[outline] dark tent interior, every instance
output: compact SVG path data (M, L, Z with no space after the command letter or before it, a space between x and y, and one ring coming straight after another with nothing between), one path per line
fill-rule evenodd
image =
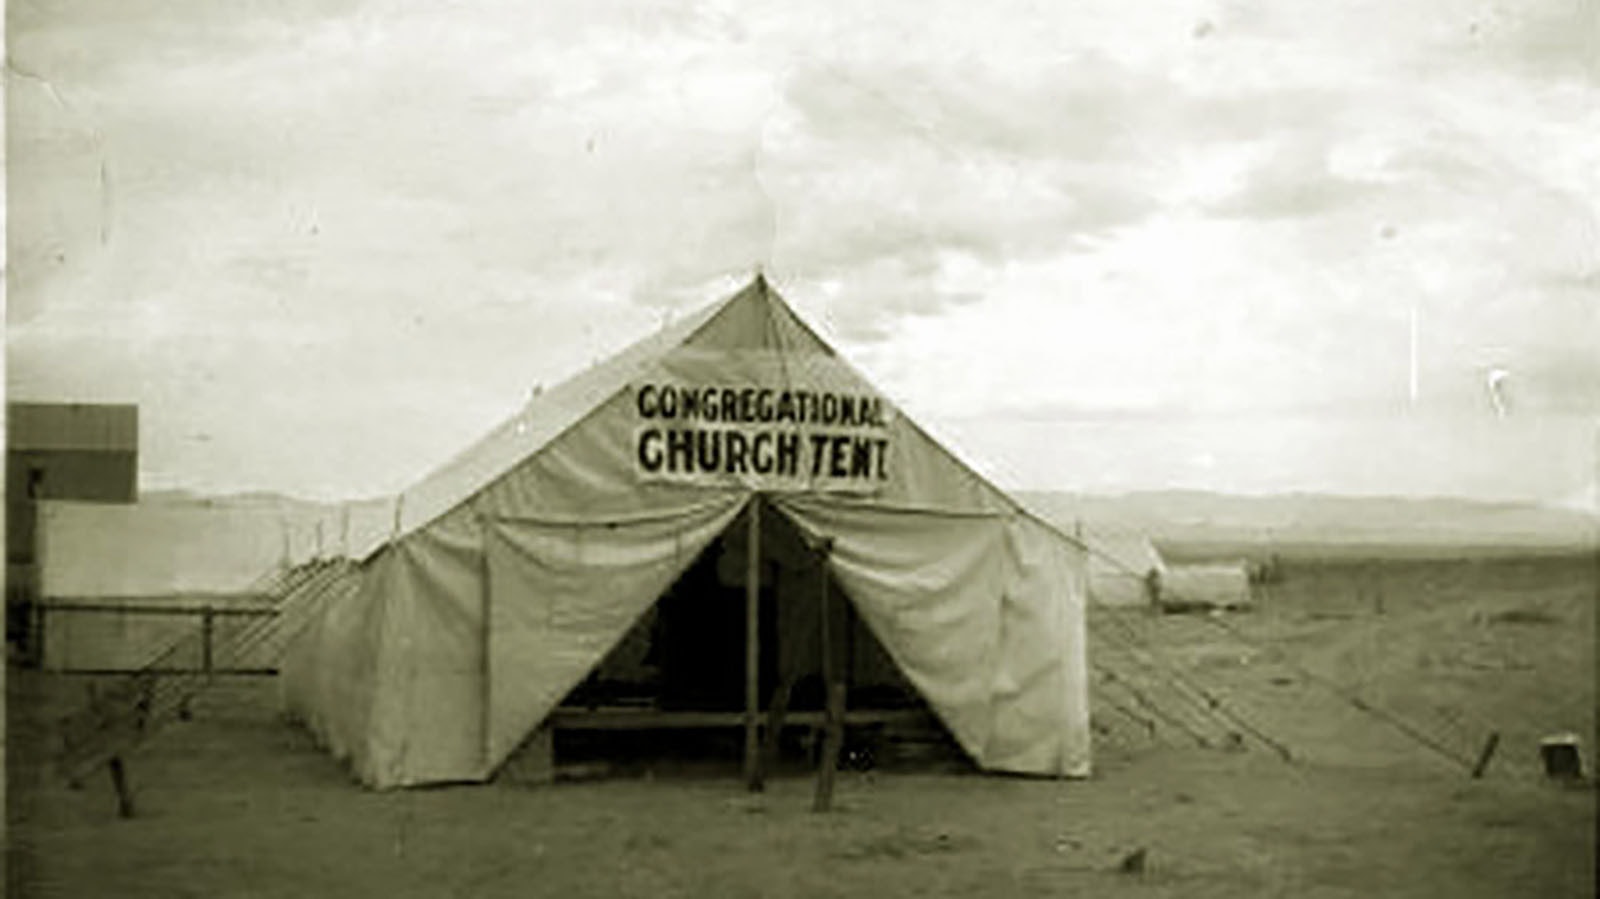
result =
M557 761L650 767L665 761L738 765L745 702L748 544L747 512L710 544L552 715ZM813 765L826 699L824 665L845 688L846 726L841 765L860 768L936 763L966 763L965 756L861 618L836 580L826 574L821 548L812 546L785 516L762 504L760 528L758 697L764 714L783 723L777 741L768 734L765 753L774 771ZM827 611L828 659L823 654L824 603Z

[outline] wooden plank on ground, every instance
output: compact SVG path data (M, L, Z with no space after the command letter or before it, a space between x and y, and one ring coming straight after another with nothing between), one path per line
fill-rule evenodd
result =
M729 728L742 726L747 718L742 712L726 711L666 711L627 709L566 709L555 710L547 719L548 726L555 730L661 730ZM890 724L917 725L931 720L928 712L920 709L845 709L842 720L846 726ZM819 726L825 723L825 712L821 710L785 710L782 726ZM758 723L765 725L769 717L765 713L758 715Z

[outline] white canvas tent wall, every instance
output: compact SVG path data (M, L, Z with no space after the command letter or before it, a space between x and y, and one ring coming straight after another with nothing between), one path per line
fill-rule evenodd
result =
M488 779L699 553L723 532L757 494L806 534L835 539L829 567L872 632L971 757L987 769L1051 775L1086 776L1090 762L1084 618L1086 571L1082 548L1029 514L946 452L882 399L759 278L744 290L539 396L518 415L399 499L395 537L364 562L360 590L317 620L282 663L286 704L364 783L377 787ZM741 472L722 456L714 470L672 471L658 452L685 421L665 418L661 397L673 386L707 392L715 407L687 433L729 435L742 428L749 453ZM753 471L762 432L796 435L799 459L772 455L780 435L767 440L767 472ZM875 399L880 413L842 422L845 396ZM681 468L709 467L708 445L669 457ZM829 401L838 422L822 426L797 407L827 417ZM828 453L845 446L843 464Z
M1158 577L1165 577L1165 565L1152 543L1143 534L1104 527L1091 527L1084 531L1083 538L1089 549L1090 601L1098 605L1115 606L1150 605L1153 601L1147 582L1148 575L1154 571Z

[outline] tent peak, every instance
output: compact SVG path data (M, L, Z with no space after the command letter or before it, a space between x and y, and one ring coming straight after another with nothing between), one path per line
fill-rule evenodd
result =
M754 294L765 301L784 303L781 297L776 291L767 277L763 266L758 264L754 267L752 276L747 285L727 299L731 301L742 295Z
M758 294L760 298L768 302L786 306L785 302L771 284L762 267L757 266L749 288Z

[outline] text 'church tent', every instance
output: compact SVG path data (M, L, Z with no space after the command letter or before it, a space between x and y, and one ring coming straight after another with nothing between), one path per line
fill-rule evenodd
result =
M984 769L1058 776L1087 776L1090 762L1084 614L1087 568L1081 547L1032 516L941 448L842 360L758 277L749 287L534 398L524 411L398 499L393 537L365 559L354 597L328 607L282 662L286 705L364 782L377 788L488 779L619 644L698 559L755 506L809 543L832 539L827 572L886 655L971 758ZM743 641L720 630L703 639Z

